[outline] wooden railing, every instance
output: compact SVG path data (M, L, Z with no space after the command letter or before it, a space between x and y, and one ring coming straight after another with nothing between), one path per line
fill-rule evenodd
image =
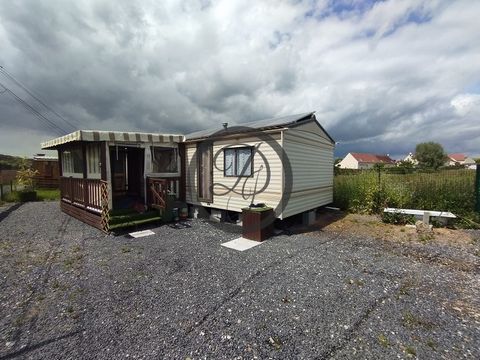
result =
M102 189L106 186L106 182L98 179L83 179L67 177L60 177L60 192L62 200L78 207L81 207L96 212L101 213L105 204L105 195L102 202ZM108 202L108 195L107 200Z
M172 194L179 198L180 182L180 178L159 178L147 177L147 202L149 207L160 209L165 209L167 199L167 195Z

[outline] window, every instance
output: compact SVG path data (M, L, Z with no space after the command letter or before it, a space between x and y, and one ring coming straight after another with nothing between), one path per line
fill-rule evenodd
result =
M83 174L83 160L82 151L80 147L76 147L62 152L62 165L63 173L67 175L72 174Z
M252 176L252 147L243 147L241 148L230 148L224 149L224 176Z
M178 153L177 148L163 147L151 147L153 173L178 173Z
M88 174L89 176L93 175L93 177L98 177L100 174L100 148L99 144L89 144L86 149L87 153L87 168Z

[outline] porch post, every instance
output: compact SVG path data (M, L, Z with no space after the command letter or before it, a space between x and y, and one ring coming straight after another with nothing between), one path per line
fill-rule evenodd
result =
M107 161L106 156L107 158L107 153L106 142L102 142L100 148L100 159L101 165L100 163L101 173L101 179L105 181L107 181Z
M178 146L181 166L180 167L180 173L179 190L178 188L179 196L179 200L184 202L186 198L186 175L187 171L186 160L186 150L185 143L179 143Z
M88 196L87 174L87 161L88 161L87 157L86 146L85 142L82 142L82 147L83 167L83 187L84 193L83 200L84 204L83 204L85 209L87 208Z
M63 175L62 156L62 152L60 147L57 148L58 158L58 165L59 173L58 177L60 193L60 200L61 202L64 196L64 182L62 179Z
M105 141L104 143L103 141L102 151L102 155L104 152L105 158L104 160L102 157L102 179L106 180L107 181L109 209L113 209L113 205L112 182L111 166L110 151L110 147L109 142ZM105 171L105 179L103 178L103 174Z

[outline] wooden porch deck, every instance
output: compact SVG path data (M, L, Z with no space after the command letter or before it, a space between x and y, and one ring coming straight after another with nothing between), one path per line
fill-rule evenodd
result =
M100 179L90 179L67 177L60 177L59 183L60 187L61 208L64 212L77 219L101 230L105 232L109 232L109 224L110 216L108 182ZM181 178L159 178L147 177L147 207L158 209L161 213L165 210L167 202L167 196L170 192L176 194L177 198L181 197Z

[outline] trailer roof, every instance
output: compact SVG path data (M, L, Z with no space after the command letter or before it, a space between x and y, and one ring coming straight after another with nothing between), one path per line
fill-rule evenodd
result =
M304 120L310 120L314 116L314 112L308 112L310 113L305 113L274 118L265 119L257 121L249 122L231 126L226 129L220 124L216 127L191 133L186 135L185 137L186 141L190 140L206 138L215 135L221 136L236 133L241 133L256 130L263 130L290 126Z

